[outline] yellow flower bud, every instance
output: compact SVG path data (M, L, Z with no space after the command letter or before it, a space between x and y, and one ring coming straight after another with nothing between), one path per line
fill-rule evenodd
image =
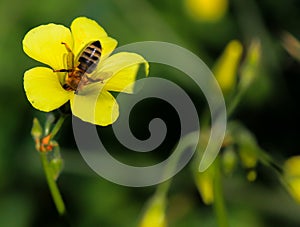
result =
M201 172L197 171L195 174L195 182L199 192L205 204L208 205L212 204L214 200L214 180L215 170L214 165L211 165L208 169L203 172Z
M287 160L286 161L284 165L284 167L285 173L286 173L291 176L299 176L300 178L300 156L294 156L292 157Z
M283 168L283 170L284 178L287 183L287 188L292 197L299 203L300 203L300 156L294 156L285 161Z
M160 196L154 196L149 202L143 215L141 221L139 225L139 227L166 227L167 225L165 213L166 205L166 200L164 197Z
M234 87L236 83L237 74L238 68L242 54L243 50L243 48L240 42L235 40L232 40L226 47L222 55L217 62L213 70L215 76L224 94L225 95L229 93Z
M255 181L257 176L257 172L254 170L250 170L247 174L247 180L251 182Z
M187 12L190 16L192 18L197 21L207 21L212 22L220 20L225 14L227 10L228 6L228 0L185 0L185 5Z

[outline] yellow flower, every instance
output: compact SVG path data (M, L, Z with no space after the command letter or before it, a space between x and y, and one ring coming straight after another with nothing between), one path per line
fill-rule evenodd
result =
M147 205L146 209L139 224L140 227L165 227L167 226L166 213L165 215L166 205L166 198L161 196L154 196L149 202Z
M289 192L298 203L300 203L300 156L294 156L285 161L283 168L284 180L285 180L287 184L287 188Z
M200 193L204 203L207 205L209 205L213 203L214 201L214 187L215 171L215 166L213 165L211 165L208 169L203 172L199 172L198 170L195 174L195 182L199 192Z
M42 25L32 29L25 36L23 40L23 48L25 53L32 58L51 67L35 67L25 72L24 77L24 87L26 95L32 106L41 111L49 112L58 108L70 100L70 104L72 113L84 121L103 126L111 124L118 118L119 112L118 104L109 91L133 93L133 85L140 67L144 67L144 75L147 76L148 72L148 64L143 57L135 53L123 52L118 53L111 56L110 55L117 45L117 41L107 35L104 29L93 20L83 17L79 17L72 22L70 29L62 25L52 24ZM100 41L101 49L101 53L100 60L95 69L89 74L85 74L88 82L81 86L79 85L76 91L65 86L67 76L78 64L78 59L84 49L90 44L96 41ZM54 72L54 70L61 70L63 69L69 70L69 72ZM73 53L74 59L71 58ZM73 68L69 67L74 64Z
M236 82L239 63L242 56L243 49L242 45L239 41L235 40L232 40L226 47L223 53L219 59L214 67L213 71L218 82L225 96L226 95L233 91Z
M185 5L187 12L191 17L197 21L205 21L212 22L220 20L225 14L227 10L228 6L228 0L185 0Z

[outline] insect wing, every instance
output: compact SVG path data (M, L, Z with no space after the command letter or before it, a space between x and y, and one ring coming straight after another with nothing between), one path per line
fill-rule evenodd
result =
M106 72L96 71L93 75L93 79L97 81L104 81L112 77L113 73L114 72Z

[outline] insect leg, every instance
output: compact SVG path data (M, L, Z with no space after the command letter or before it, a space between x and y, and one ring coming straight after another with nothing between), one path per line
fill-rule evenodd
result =
M53 72L72 72L75 70L71 69L62 69L58 70L53 70Z
M98 78L100 79L93 79L89 77L87 77L88 82L92 83L99 82L103 82L103 79Z
M63 44L65 47L68 53L66 57L67 68L72 68L73 70L74 66L74 55L71 49L68 45L67 43L63 42L60 43Z
M72 53L72 51L70 47L69 47L67 43L63 42L60 43L64 45L65 45L65 46L67 50L67 51Z
M68 53L63 56L67 55L66 56L64 60L66 60L67 65L66 66L67 69L52 70L54 71L52 72L73 72L74 70L74 55L72 51L68 45L67 43L63 42L61 42L65 47Z

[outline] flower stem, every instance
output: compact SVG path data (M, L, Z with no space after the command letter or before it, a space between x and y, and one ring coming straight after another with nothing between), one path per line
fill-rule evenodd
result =
M227 110L227 117L228 119L231 118L234 112L240 103L244 94L244 93L243 89L242 91L238 91L238 92L231 101L231 102L228 107Z
M175 149L173 158L168 161L166 165L163 173L163 177L167 178L168 180L158 185L157 189L156 190L157 195L162 196L166 196L172 182L172 178L168 177L170 176L174 173L179 162L181 157L184 155L185 150L189 147L191 142L191 138L194 138L194 133L191 133L184 136L184 137L180 139L181 141L181 148L177 147L177 149Z
M172 181L171 179L168 180L158 185L157 190L156 188L156 193L157 195L162 197L166 197Z
M61 216L65 214L65 205L59 190L53 173L47 156L48 152L40 152L39 151L42 164L46 177L49 188L54 202L58 212ZM51 141L60 129L66 117L66 115L61 115L58 120L49 134Z
M61 127L66 117L66 115L61 115L60 117L53 128L50 134L51 135L50 137L51 139L54 138L55 135L57 134Z
M49 162L47 158L47 153L43 152L40 152L40 156L42 163L43 167L46 177L49 188L53 199L58 212L60 215L64 215L65 211L65 206L55 180L54 181L53 175L51 171L52 171L49 165Z
M215 160L216 164L215 169L214 190L214 208L217 218L218 226L221 227L229 227L228 219L226 209L225 203L223 195L222 184L222 177L221 172L219 159Z

